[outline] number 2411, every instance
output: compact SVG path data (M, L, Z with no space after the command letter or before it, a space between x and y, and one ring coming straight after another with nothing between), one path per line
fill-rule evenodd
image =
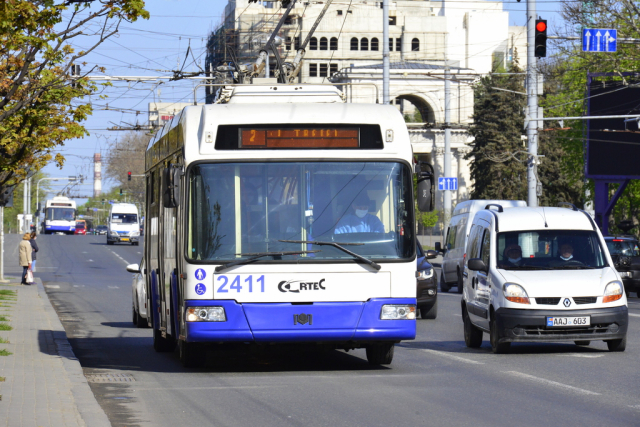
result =
M253 292L254 287L253 286L254 282L253 275L249 275L243 280L241 280L241 276L237 275L232 281L227 275L220 275L222 276L217 276L216 281L221 283L217 290L218 293L227 293L231 290L234 290L239 293L243 288L243 284L240 282L244 282L244 286L248 286L248 292ZM255 282L260 285L260 292L264 292L264 275L261 275ZM255 292L258 292L257 288Z

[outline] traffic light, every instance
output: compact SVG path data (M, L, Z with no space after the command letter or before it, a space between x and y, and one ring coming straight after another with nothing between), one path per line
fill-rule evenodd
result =
M534 53L535 57L546 57L547 43L547 20L539 19L535 21L535 32Z
M120 190L120 194L122 197L123 193L123 191L121 188Z
M128 181L131 181L131 177L132 177L130 170L128 173Z
M13 207L13 189L1 189L0 192L0 207Z

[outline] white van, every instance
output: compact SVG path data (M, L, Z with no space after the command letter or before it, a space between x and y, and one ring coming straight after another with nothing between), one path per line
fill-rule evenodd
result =
M111 245L117 242L127 242L135 245L139 245L140 232L139 217L137 208L134 204L124 203L116 203L111 206L108 221L107 244Z
M503 208L512 207L527 207L526 201L506 200L469 200L457 204L454 209L445 237L445 244L436 243L436 250L443 253L443 258L440 279L440 287L442 292L448 292L452 286L457 286L458 293L462 293L462 272L467 252L466 248L467 240L471 226L471 222L476 212L483 209L489 204L500 204Z
M492 349L495 353L507 352L512 342L573 342L577 345L587 345L594 340L605 340L610 351L625 351L628 317L627 301L619 274L615 269L605 242L599 230L590 216L577 208L518 208L504 209L499 204L478 212L473 219L468 244L468 259L464 273L464 289L462 303L465 342L468 347L480 347L484 332L489 332Z

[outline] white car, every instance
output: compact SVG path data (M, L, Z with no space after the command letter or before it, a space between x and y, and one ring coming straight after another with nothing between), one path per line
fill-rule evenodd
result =
M144 260L143 258L140 264L131 264L126 267L127 272L134 273L132 284L132 323L140 328L149 327L147 305L147 299L145 273Z

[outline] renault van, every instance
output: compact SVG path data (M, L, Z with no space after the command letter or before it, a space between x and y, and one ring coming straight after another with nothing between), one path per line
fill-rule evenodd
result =
M628 319L627 301L620 276L615 269L603 237L592 219L588 214L572 205L568 208L517 208L505 209L499 204L491 204L477 213L472 222L467 246L468 258L463 272L464 290L461 303L465 342L468 347L480 347L485 332L489 334L492 350L496 353L508 352L511 342L573 342L577 345L588 345L595 340L604 340L610 351L624 351L626 346Z
M116 203L111 206L108 221L107 244L111 245L117 242L126 242L135 245L139 245L140 234L139 217L137 208L134 204L126 203Z
M462 293L462 271L467 252L466 248L467 240L471 226L471 222L476 212L484 208L490 203L500 204L503 208L518 207L526 207L526 201L506 200L469 200L457 204L454 209L452 216L447 229L445 240L445 244L436 243L436 250L443 253L443 258L440 279L440 287L442 292L448 292L452 286L457 286L458 293Z

